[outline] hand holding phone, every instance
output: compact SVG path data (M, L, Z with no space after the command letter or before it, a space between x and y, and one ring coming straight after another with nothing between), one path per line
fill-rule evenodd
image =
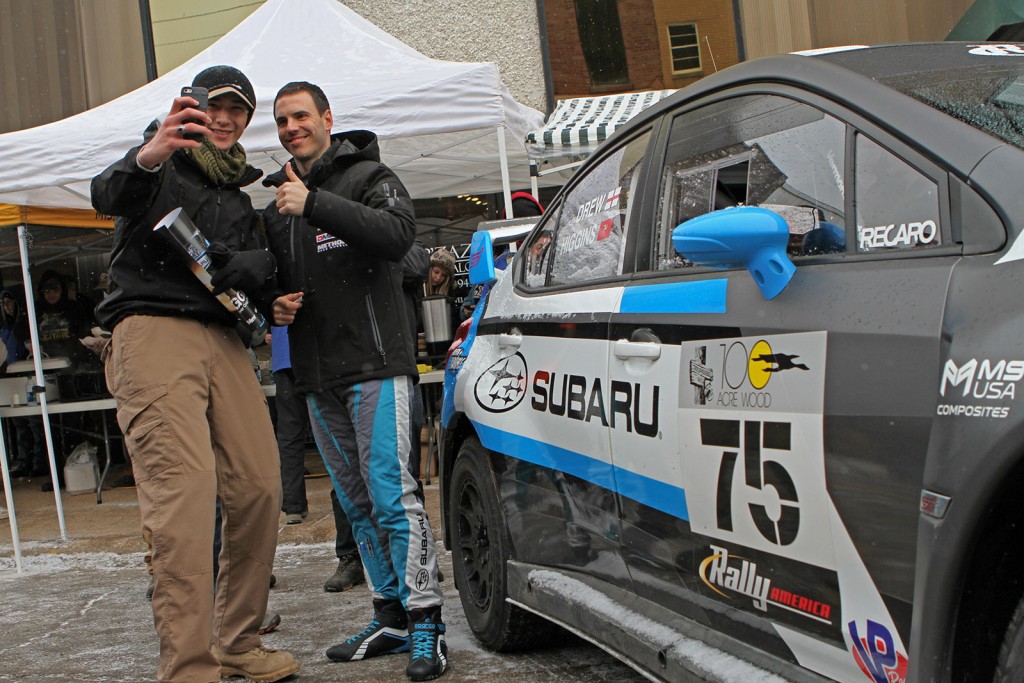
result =
M198 109L205 112L208 106L208 88L197 86L186 86L181 88L181 96L187 96L196 100L199 104L191 108ZM191 140L200 141L204 138L203 134L194 132L183 132L181 137ZM198 119L190 118L182 122L185 123L194 123L205 126L205 122Z

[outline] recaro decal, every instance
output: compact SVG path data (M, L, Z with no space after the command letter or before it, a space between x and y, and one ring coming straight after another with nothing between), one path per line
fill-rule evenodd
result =
M934 220L925 221L877 226L857 226L858 251L869 251L873 249L888 248L903 248L936 244L940 244L940 233Z
M528 371L525 359L522 354L518 353L501 359L493 364L478 377L474 387L474 394L476 401L484 410L494 413L506 412L518 406L525 396Z

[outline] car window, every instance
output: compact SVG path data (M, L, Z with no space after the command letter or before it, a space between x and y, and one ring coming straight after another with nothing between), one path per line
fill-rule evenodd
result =
M555 216L549 217L527 246L527 262L524 271L524 283L533 287L578 284L621 274L624 248L634 209L632 199L636 191L643 159L651 137L648 131L626 143L587 171L564 197Z
M855 150L855 174L857 226L857 251L861 253L882 251L915 250L941 245L938 187L932 180L863 134L857 134Z
M685 221L712 211L740 205L767 207L783 216L791 228L790 255L795 257L845 251L845 124L813 107L782 97L757 95L724 100L674 118L662 178L661 204L656 228L657 269L668 269L691 265L671 247L672 230Z

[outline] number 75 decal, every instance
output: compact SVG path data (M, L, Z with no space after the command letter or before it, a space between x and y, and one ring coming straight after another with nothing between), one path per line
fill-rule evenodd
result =
M772 544L783 546L793 543L799 531L800 521L799 499L793 479L782 463L762 458L762 448L784 451L791 451L791 423L747 420L700 419L701 444L723 448L717 479L716 494L716 518L718 529L733 532L733 496L746 501L751 520L764 538ZM770 486L778 496L781 510L776 520L762 502L765 496L758 494ZM737 483L736 470L742 467L743 484ZM742 463L739 457L742 449Z

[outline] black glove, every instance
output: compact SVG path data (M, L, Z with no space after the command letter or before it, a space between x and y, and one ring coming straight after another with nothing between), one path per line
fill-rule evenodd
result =
M275 272L276 262L274 256L268 251L259 249L239 252L233 252L222 244L214 242L210 245L207 252L216 271L212 276L213 295L217 295L230 288L240 289L250 293L259 288Z

